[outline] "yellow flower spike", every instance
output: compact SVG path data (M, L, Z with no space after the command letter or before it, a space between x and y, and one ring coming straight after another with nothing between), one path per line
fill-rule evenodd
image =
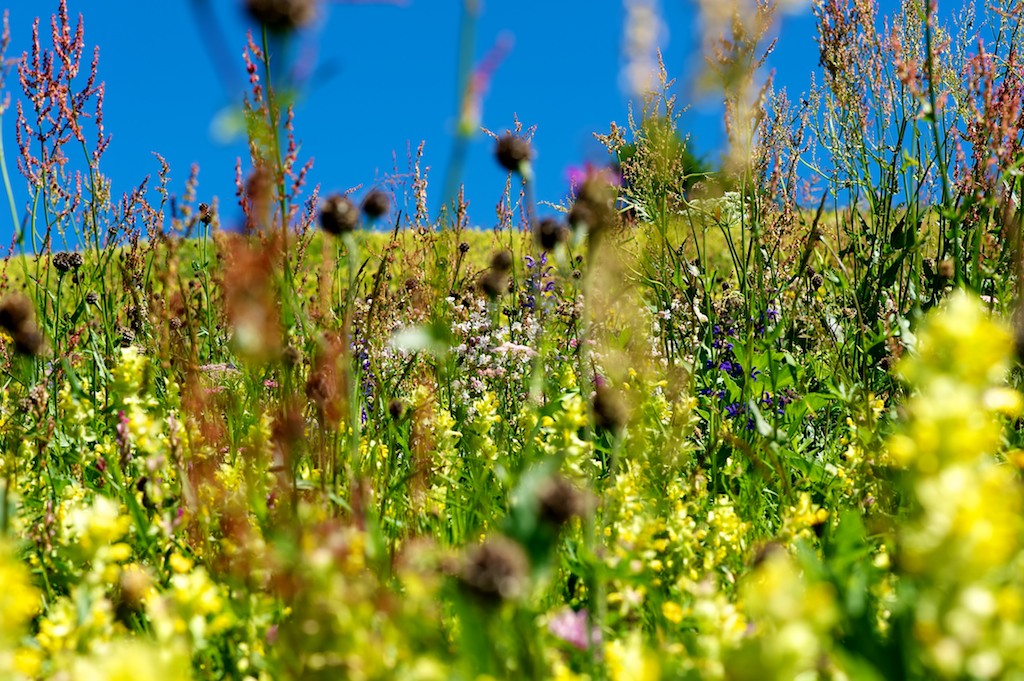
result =
M1024 470L1024 450L1020 449L1013 449L1005 454L1007 461L1019 469Z
M122 640L104 646L91 657L76 659L72 666L71 677L79 681L125 681L145 678L151 681L184 681L191 678L190 659L187 651L177 646L164 647L139 640Z
M185 574L192 570L193 565L192 561L186 558L179 553L175 552L170 555L169 561L171 569L176 573L181 574Z
M28 570L19 562L14 559L5 543L0 542L0 605L0 645L7 640L16 640L21 634L22 627L41 609L41 594L33 585Z
M665 618L665 619L674 624L678 624L682 621L684 614L682 607L679 604L672 601L668 601L662 604L662 614Z
M121 541L110 546L107 552L107 558L112 561L120 563L129 559L132 554L132 547L128 544Z
M13 659L13 670L23 677L32 679L40 677L42 672L43 657L40 651L34 648L22 647L15 651Z
M605 657L609 675L612 681L655 681L660 678L660 671L656 659L644 649L638 632L632 632L627 639L611 641L605 645Z
M1009 417L1015 417L1020 416L1024 407L1024 400L1021 395L1017 391L1007 387L995 387L986 391L983 396L983 403L986 409L1003 415Z

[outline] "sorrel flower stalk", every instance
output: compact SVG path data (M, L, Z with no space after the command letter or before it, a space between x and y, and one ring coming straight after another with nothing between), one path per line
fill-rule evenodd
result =
M258 191L242 181L241 164L236 167L236 187L249 228L278 235L283 267L283 287L286 297L294 290L294 276L290 243L292 226L304 230L312 219L312 204L308 205L305 216L299 217L300 205L298 201L307 174L312 166L312 159L298 166L298 148L293 131L294 113L290 103L283 107L288 100L286 93L289 84L283 80L279 83L275 76L280 70L272 67L270 53L270 30L263 24L259 46L250 32L243 57L249 78L250 92L246 97L244 107L254 173L249 177L249 183L259 181ZM298 302L291 300L292 313L298 315Z

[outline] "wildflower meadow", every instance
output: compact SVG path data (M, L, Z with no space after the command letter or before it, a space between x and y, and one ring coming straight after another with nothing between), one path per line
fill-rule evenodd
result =
M455 77L465 84L451 158L472 137L487 136L507 182L492 188L496 209L467 205L458 162L438 181L414 146L406 171L350 190L307 182L316 150L306 149L287 58L290 41L330 3L311 0L238 0L257 28L230 46L248 90L239 107L249 154L237 162L234 196L210 196L195 168L163 171L119 195L104 172L103 63L89 42L89 20L55 0L40 3L36 25L3 25L0 122L17 140L0 154L12 232L0 273L0 680L207 679L599 680L1024 679L1024 437L1021 358L1024 347L1024 55L1024 6L1017 0L966 3L949 21L930 0L903 0L884 13L874 0L811 0L821 67L800 95L776 87L764 64L782 0L701 0L692 4L705 35L703 81L725 106L726 151L712 164L693 158L671 74L634 23L624 25L632 75L648 74L636 107L594 134L608 153L605 164L581 164L557 202L536 196L534 121L508 121L507 130L481 130L482 69L462 59ZM32 38L26 54L5 53L13 32ZM478 2L464 0L469 32ZM630 0L629 17L655 5Z

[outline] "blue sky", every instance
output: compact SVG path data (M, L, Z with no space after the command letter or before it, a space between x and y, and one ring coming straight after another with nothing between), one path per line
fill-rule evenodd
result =
M461 2L454 0L408 0L404 6L328 3L322 20L304 35L297 49L314 49L321 78L305 92L295 117L303 158L316 158L309 185L320 183L324 192L374 183L392 172L394 155L404 172L408 151L425 140L425 165L431 166L431 210L439 201L456 119L455 68ZM68 0L71 15L83 14L87 46L100 45L99 77L106 82L105 125L113 140L102 165L117 197L160 168L152 152L163 154L171 165L172 191L180 193L192 163L200 164L200 199L218 195L224 223L238 222L233 180L236 157L247 155L243 140L222 143L213 132L218 115L239 103L245 81L241 55L247 25L238 0L205 0L226 39L211 50L226 57L215 64L198 27L193 0L127 3L122 0ZM481 125L497 131L511 126L515 114L525 125L537 125L535 141L538 199L558 201L567 190L566 169L573 164L604 159L593 132L608 132L610 121L626 124L628 97L621 86L623 6L622 0L484 0L476 34L476 59L482 57L501 35L513 38L512 48L496 71L483 106ZM685 0L660 0L667 31L661 42L670 77L676 78L679 101L692 106L682 119L698 154L714 160L721 151L724 130L721 110L714 98L696 94L693 82L701 63L695 5ZM788 87L792 97L807 89L818 59L810 10L782 17L779 46L771 62L778 84ZM495 223L494 207L504 186L504 173L492 161L493 142L480 133L472 140L464 174L472 224L487 228ZM28 49L33 18L42 14L42 33L47 36L49 15L56 10L57 0L9 0L12 58ZM16 171L13 108L3 117L3 139L20 214L27 194ZM12 233L6 205L0 213L0 243L8 243ZM20 94L15 73L7 81L14 98Z

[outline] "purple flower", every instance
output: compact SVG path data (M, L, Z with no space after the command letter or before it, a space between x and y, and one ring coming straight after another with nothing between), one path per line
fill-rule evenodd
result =
M549 631L555 636L580 650L586 650L591 643L600 644L602 635L597 627L591 627L588 637L588 613L585 609L577 611L567 607L554 616L548 624Z
M734 418L738 416L745 411L745 405L739 402L735 402L726 406L726 412L729 417Z

